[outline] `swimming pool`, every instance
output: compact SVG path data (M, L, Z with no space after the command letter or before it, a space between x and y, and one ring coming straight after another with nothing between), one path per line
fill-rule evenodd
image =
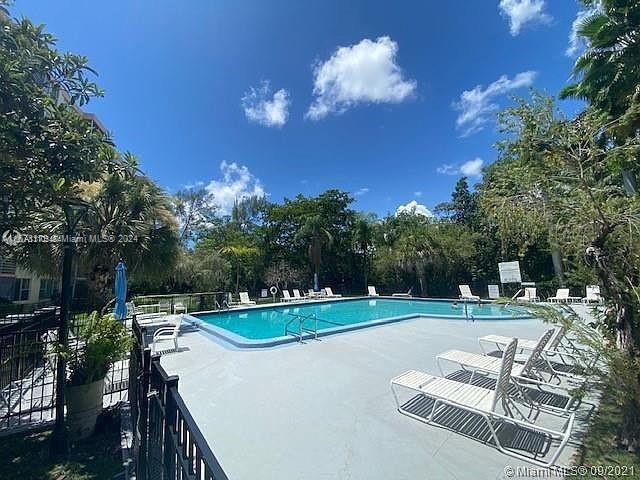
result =
M341 332L419 317L449 318L467 320L489 320L523 318L531 318L527 310L521 307L513 307L505 308L501 305L486 303L481 304L469 303L466 306L458 302L442 300L392 298L359 298L292 304L283 304L229 311L196 313L189 316L191 321L197 323L202 329L239 347L266 347L298 340L301 325L303 329L303 336L307 338L314 337L309 331L317 328L318 336Z

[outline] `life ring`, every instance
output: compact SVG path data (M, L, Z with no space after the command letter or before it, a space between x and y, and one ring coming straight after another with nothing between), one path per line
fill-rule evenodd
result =
M276 295L278 291L277 287L275 286L271 286L269 290L272 295Z

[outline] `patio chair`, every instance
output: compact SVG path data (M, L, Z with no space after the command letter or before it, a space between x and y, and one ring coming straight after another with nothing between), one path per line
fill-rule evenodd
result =
M599 357L597 353L586 348L580 347L573 342L567 335L567 328L561 325L555 328L555 332L551 339L543 350L543 356L552 372L558 376L564 376L569 378L573 378L578 381L582 381L584 377L577 372L585 368L589 369L595 365ZM495 335L486 335L477 339L482 353L487 353L483 344L493 344L500 350L509 343L510 337ZM522 351L530 351L534 350L539 340L519 339L518 348Z
M587 285L586 288L586 296L582 299L582 303L586 304L593 303L597 303L599 304L605 302L600 292L600 287L597 285Z
M301 295L299 289L294 289L292 290L293 294L293 299L296 300L303 300L306 299L302 296Z
M549 329L536 341L536 345L525 358L524 363L513 363L511 374L516 391L522 398L526 402L538 409L566 412L573 408L580 401L570 394L566 388L561 387L557 384L552 384L543 377L542 373L549 373L545 367L540 371L541 363L544 364L543 353L545 348L555 333L555 329ZM444 377L444 373L441 362L446 361L459 365L463 370L472 372L467 382L472 383L477 374L493 376L499 373L502 360L492 356L455 350L450 350L435 356L440 372ZM561 405L548 404L537 399L551 396L559 397L552 390L563 390L563 399ZM550 380L557 376L552 374Z
M576 301L581 299L581 297L574 297L570 296L570 290L567 288L560 288L556 290L556 295L548 298L549 303L566 303Z
M240 305L254 305L257 303L254 301L250 300L248 292L244 291L239 293L240 302Z
M174 349L178 351L178 337L179 337L182 320L182 315L177 317L176 324L173 326L167 327L163 327L158 329L154 332L153 337L151 349L152 353L155 353L157 348L157 344L163 341L172 341L174 345Z
M127 309L127 317L135 315L138 321L142 321L159 317L165 316L168 314L168 310L166 311L160 311L160 304L146 305L136 306L133 301L126 303ZM147 310L151 309L151 308L159 310L157 311L148 313Z
M460 294L461 294L459 298L464 300L465 299L469 299L479 301L480 297L476 295L472 294L471 290L469 286L470 285L459 285Z
M175 301L173 307L173 313L176 314L184 314L188 313L187 310L187 305L186 307L187 302L186 298L180 297L178 297Z
M379 295L376 290L376 287L374 286L368 286L368 296L379 296Z
M326 296L332 298L339 298L343 295L333 293L331 287L325 287L324 290L326 292Z
M548 467L554 464L569 440L575 418L574 412L568 416L550 411L544 413L567 420L561 430L555 430L535 424L523 414L508 392L517 345L517 339L513 339L506 349L499 368L496 381L492 389L486 388L432 375L414 370L410 370L391 380L391 389L399 412L410 417L426 423L451 429L470 436L469 427L475 432L479 432L479 422L483 422L488 429L485 434L490 438L482 438L483 442L488 444L490 439L498 450L510 456L544 467ZM509 429L504 424L510 424L519 430L513 435L539 435L549 439L542 451L549 452L552 442L559 442L557 449L546 462L538 459L537 455L529 456L519 453L516 446L505 445L503 433ZM400 403L398 392L400 388L408 390L416 395L405 404ZM419 404L420 408L414 407L421 398L432 401ZM501 406L504 413L498 411Z
M293 297L291 297L289 290L283 289L283 295L280 299L281 302L288 302L293 300Z
M537 295L537 288L533 287L526 287L522 296L516 297L516 300L520 302L522 301L531 302L538 302L541 300L540 299Z
M405 293L393 293L392 296L395 297L411 297L412 295L412 287Z

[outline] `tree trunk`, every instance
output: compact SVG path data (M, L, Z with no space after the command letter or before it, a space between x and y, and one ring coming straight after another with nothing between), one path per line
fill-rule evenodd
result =
M562 254L560 250L557 246L551 246L551 253L554 271L555 274L560 286L565 286L564 269L563 270Z

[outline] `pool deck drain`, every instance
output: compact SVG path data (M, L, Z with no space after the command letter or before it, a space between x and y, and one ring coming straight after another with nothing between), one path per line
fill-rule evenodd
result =
M479 352L477 337L491 333L536 339L548 326L535 319L472 322L446 319L421 318L325 337L318 341L309 340L306 344L291 344L262 350L233 348L201 332L189 332L180 337L180 352L163 356L161 362L168 373L179 375L179 392L228 476L233 479L462 479L503 479L506 466L530 465L512 458L477 440L414 420L397 412L389 386L389 379L410 368L437 374L435 355L450 348ZM572 439L557 463L566 466L577 449L586 423L586 404L578 416Z

